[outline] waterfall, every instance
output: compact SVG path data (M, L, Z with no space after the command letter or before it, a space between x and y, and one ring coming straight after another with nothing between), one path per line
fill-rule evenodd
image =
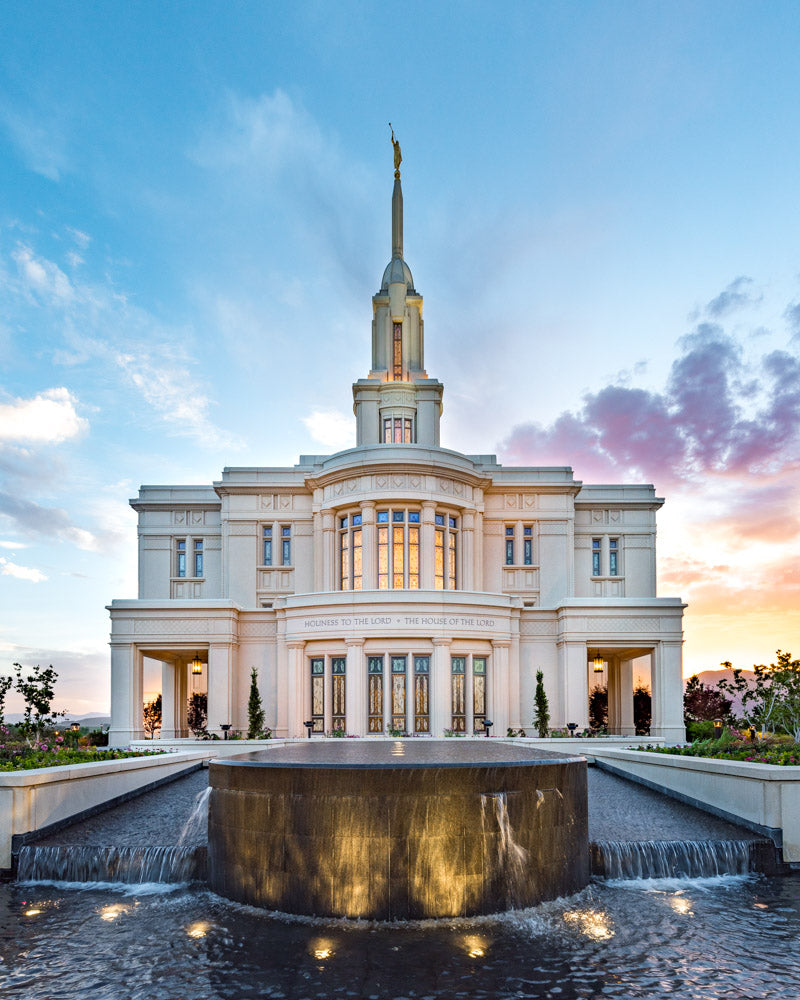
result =
M497 866L494 874L505 880L508 903L514 905L519 891L523 883L529 852L516 841L508 810L507 796L505 792L481 793L481 817L484 839L490 835L488 819L493 815L497 828ZM486 859L490 858L490 852L486 851Z
M185 846L187 841L199 839L206 840L207 836L207 829L209 800L211 793L210 785L196 796L192 811L181 831L178 841L179 846ZM198 837L202 833L202 838Z
M56 846L24 846L19 853L17 876L19 881L111 882L135 884L154 882L175 883L206 879L206 848L175 846L128 847L107 847L60 845Z
M751 841L740 840L700 841L667 841L599 842L592 844L592 873L613 879L689 877L693 878L745 874L751 871Z

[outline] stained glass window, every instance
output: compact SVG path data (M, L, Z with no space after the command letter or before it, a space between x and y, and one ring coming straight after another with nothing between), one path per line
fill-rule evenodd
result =
M178 539L176 542L176 577L182 578L186 576L186 539Z
M609 576L618 576L618 539L614 538L609 539Z
M462 656L453 656L451 660L452 692L451 706L452 710L452 731L457 732L465 732L466 728L465 672L466 666L466 658Z
M393 380L397 381L402 380L403 375L402 350L402 323L394 323L393 328Z
M523 531L523 561L524 565L532 565L533 561L533 547L532 526L524 526Z
M312 658L310 662L311 676L311 718L313 722L313 732L324 732L324 658Z
M346 683L346 657L333 657L331 661L332 683L332 727L334 731L338 730L344 731L346 727L346 711L345 707Z
M391 656L392 683L391 698L392 729L406 731L406 656Z
M384 728L383 721L383 667L384 661L383 656L369 656L368 661L368 731L372 733L382 733Z
M484 733L484 724L487 714L487 685L486 657L480 656L473 656L473 731L477 733Z
M430 656L414 655L414 731L418 733L426 733L430 731L429 690L430 664Z
M592 576L601 576L601 540L595 537L592 541Z
M272 526L263 526L263 549L262 554L264 566L272 566Z

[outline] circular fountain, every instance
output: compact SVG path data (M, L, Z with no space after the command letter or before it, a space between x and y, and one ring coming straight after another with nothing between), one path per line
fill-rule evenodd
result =
M290 913L379 919L397 919L466 916L524 907L578 891L589 881L586 762L581 758L483 740L401 740L295 744L210 762L209 885L216 893L240 902Z

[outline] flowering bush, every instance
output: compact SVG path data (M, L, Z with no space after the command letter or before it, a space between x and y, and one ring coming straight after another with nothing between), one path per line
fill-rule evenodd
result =
M0 772L36 769L40 768L153 755L165 752L161 750L102 749L94 747L81 748L65 745L63 736L57 735L46 736L31 745L12 739L9 729L0 725Z
M699 740L685 746L664 747L660 746L649 746L642 748L649 752L760 763L783 766L800 765L800 745L786 737L774 736L761 739L750 740L746 735L735 730L726 729L720 738L714 739Z

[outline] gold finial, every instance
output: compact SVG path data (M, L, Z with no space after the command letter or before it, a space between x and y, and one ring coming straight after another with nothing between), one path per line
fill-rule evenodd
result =
M391 140L394 152L395 179L400 179L400 172L399 168L402 161L402 154L399 142L396 140L391 123L389 123L391 131Z

